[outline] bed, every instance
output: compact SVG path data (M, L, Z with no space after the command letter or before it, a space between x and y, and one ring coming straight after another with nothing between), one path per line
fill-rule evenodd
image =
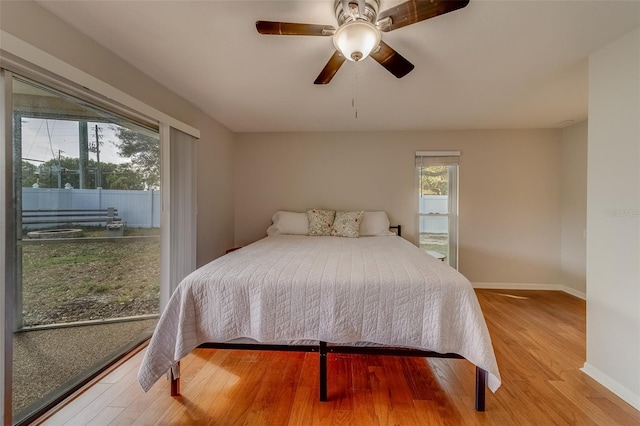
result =
M269 236L217 259L193 272L180 283L161 316L140 368L138 379L145 392L168 371L172 379L171 394L179 394L179 360L196 348L306 351L319 353L320 371L320 399L327 401L327 355L331 353L363 353L454 358L463 358L476 365L476 410L484 412L486 384L495 393L501 381L490 338L478 301L468 280L458 272L387 229L377 235L352 238L301 235L305 228L297 233L269 232Z

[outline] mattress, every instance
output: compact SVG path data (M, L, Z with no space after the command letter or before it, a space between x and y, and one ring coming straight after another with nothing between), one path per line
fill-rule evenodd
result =
M275 235L263 239L219 258L193 272L180 283L162 314L148 347L137 378L145 392L182 358L204 342L227 342L239 339L249 339L263 343L278 343L301 340L320 341L339 344L363 342L379 345L397 346L446 353L456 353L488 372L488 387L495 392L501 381L489 333L476 296L468 280L456 270L430 256L409 242L397 236L352 238Z

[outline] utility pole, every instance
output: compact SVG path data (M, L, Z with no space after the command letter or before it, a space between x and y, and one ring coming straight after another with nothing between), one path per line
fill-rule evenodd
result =
M78 169L79 185L79 189L84 189L88 188L88 169L89 159L88 155L89 149L88 123L85 121L79 121L79 160Z
M96 159L97 163L95 181L95 188L101 187L101 178L100 155L100 145L101 143L99 139L99 131L100 129L96 123L95 128L95 145L92 144L90 150L96 153Z
M58 152L58 189L61 189L62 187L62 176L61 157L61 153L65 151L63 151L59 149Z

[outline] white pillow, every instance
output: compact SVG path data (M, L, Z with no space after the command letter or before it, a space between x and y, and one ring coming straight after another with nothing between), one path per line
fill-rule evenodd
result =
M267 235L307 235L309 231L309 223L306 211L303 213L283 211L277 211L272 217L273 224L267 229Z
M390 222L386 212L382 211L372 212L366 211L359 230L360 236L383 236L394 235L394 233L389 231Z

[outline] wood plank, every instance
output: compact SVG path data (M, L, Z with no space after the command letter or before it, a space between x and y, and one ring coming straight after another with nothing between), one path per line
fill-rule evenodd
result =
M319 353L306 353L303 363L303 370L305 373L300 376L300 380L298 386L302 387L306 387L318 389L319 383Z
M370 389L369 372L368 368L370 364L369 365L368 361L371 357L363 355L351 355L351 379L352 387L355 391L359 390Z
M384 370L387 380L386 380L389 391L390 401L392 410L397 411L409 411L414 407L413 402L412 394L404 374L397 374L396 371L402 371L402 365L401 358L393 356L384 357ZM406 421L400 424L407 424Z
M579 370L584 363L586 306L583 300L555 291L511 291L476 290L490 331L504 384L495 395L488 391L486 413L477 413L473 407L475 373L473 365L464 360L408 358L329 354L329 402L320 402L318 398L318 353L288 353L211 350L196 350L181 361L183 397L170 398L168 382L161 380L146 394L141 390L136 378L141 356L133 357L118 369L74 399L43 424L48 425L72 424L79 426L86 424L128 425L133 424L207 424L374 425L398 424L522 426L548 424L640 425L639 412Z
M299 386L296 391L291 409L291 414L288 423L291 426L304 426L308 425L312 412L314 400L318 398L318 395L316 389L308 387L301 387Z
M321 402L318 397L313 399L312 415L309 424L312 426L326 426L331 425L333 412L335 405L335 401L330 400L325 402ZM319 388L316 388L316 396L319 392Z
M353 411L353 396L352 367L351 356L340 354L329 354L328 371L329 371L328 378L329 387L328 397L335 401L335 410L340 411ZM343 415L343 419L347 416Z
M443 426L447 425L443 422L444 413L441 413L439 405L435 402L430 400L416 400L414 402L416 413L418 420L419 424L423 425L436 426Z
M259 390L252 405L252 409L248 415L246 420L248 424L286 424L290 415L291 405L294 399L296 388L298 384L305 353L277 353L269 352L270 363L261 382Z
M425 359L408 357L399 359L404 379L406 380L413 400L432 400L436 399L435 393L439 391L439 387L434 379L431 369L427 368L427 363Z
M262 366L264 362L264 356L259 363L251 352L235 353L238 358L238 362L230 371L238 378L231 383L227 383L228 387L223 392L219 392L215 395L208 395L212 402L206 407L206 401L202 400L202 404L207 414L207 419L213 423L223 423L228 425L243 424L250 411L252 405L257 395L260 384L264 375L264 369Z
M376 425L381 424L379 418L377 417L374 403L370 388L366 389L360 389L354 390L353 396L354 406L354 415L357 420L359 425Z
M131 395L129 404L118 403L116 404L112 402L113 406L120 406L124 410L110 423L116 425L131 425L141 418L143 418L143 413L151 406L161 407L163 403L166 405L165 397L169 394L169 384L165 382L161 382L155 384L149 392L144 393L139 386L122 393L115 401L127 399L127 395Z
M124 409L125 408L119 407L109 407L107 406L87 423L85 423L89 426L102 426L110 424L113 420L119 416Z
M184 421L198 423L207 422L207 414L203 406L207 404L221 392L226 389L228 381L233 375L226 370L223 366L227 358L233 358L234 351L222 351L214 350L209 352L211 356L205 351L202 355L201 373L181 378L181 396L172 398L179 403L173 410L168 410L157 420L167 424L174 424ZM184 373L185 370L181 369L181 377Z
M75 420L82 411L104 395L111 386L112 385L97 383L84 392L75 399L71 401L66 405L64 410L57 411L55 414L46 420L46 425L63 425L72 420Z
M392 407L390 394L391 390L389 388L387 375L383 367L370 367L370 377L372 400L374 404L374 415L380 420L381 424L390 424L390 414Z
M617 404L610 404L610 399L601 392L598 391L593 387L586 385L586 377L581 377L574 374L570 373L564 376L564 380L551 382L551 384L563 394L571 403L579 408L580 412L584 413L586 417L596 424L616 424L625 425L640 424L640 416L636 415L629 415Z
M144 356L145 350L143 349L138 351L130 357L131 362L127 363L116 369L110 372L104 377L99 380L99 383L113 384L124 378L137 374L138 366L142 361Z

